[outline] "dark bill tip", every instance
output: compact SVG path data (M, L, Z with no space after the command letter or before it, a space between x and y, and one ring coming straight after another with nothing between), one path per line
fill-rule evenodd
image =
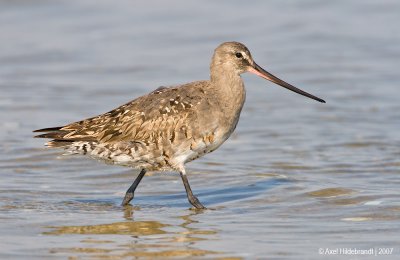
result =
M297 88L290 84L282 80L268 72L255 63L254 62L254 67L249 67L249 72L250 72L268 80L283 87L301 95L305 96L314 100L318 101L322 103L327 103L322 99L304 91L298 88Z

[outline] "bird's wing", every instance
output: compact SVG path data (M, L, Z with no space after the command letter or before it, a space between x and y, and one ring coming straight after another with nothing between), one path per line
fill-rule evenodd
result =
M95 117L72 123L62 127L41 129L36 132L50 132L36 137L51 138L61 141L88 141L107 142L130 141L138 141L150 143L161 136L169 140L176 138L176 131L181 131L187 138L190 134L191 128L186 125L188 120L196 124L196 117L195 108L202 105L206 106L205 101L201 92L203 90L198 86L207 83L206 81L190 83L179 87L165 88L160 88L144 96L138 98L111 111Z

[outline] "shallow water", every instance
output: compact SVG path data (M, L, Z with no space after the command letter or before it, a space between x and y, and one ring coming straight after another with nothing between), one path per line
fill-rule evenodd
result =
M39 259L65 258L76 259L172 258L225 259L318 259L323 257L318 250L345 248L376 250L370 258L399 259L400 203L399 187L400 161L400 76L398 72L400 56L400 3L396 1L308 1L299 2L265 1L217 1L203 1L201 5L182 1L147 1L143 3L97 1L0 1L0 30L2 37L0 52L0 229L0 258ZM60 125L104 112L160 86L178 84L208 77L208 66L213 49L220 43L229 40L241 41L249 47L257 63L278 76L326 100L328 104L321 104L289 92L254 76L244 75L247 88L247 99L238 127L232 137L217 151L187 165L192 188L202 202L213 210L199 212L190 209L178 173L148 174L140 184L132 207L123 208L118 205L137 173L126 168L108 166L85 158L61 156L61 151L44 149L42 140L31 138L33 129ZM368 256L332 253L331 259L368 259ZM380 248L394 248L386 255L378 255Z

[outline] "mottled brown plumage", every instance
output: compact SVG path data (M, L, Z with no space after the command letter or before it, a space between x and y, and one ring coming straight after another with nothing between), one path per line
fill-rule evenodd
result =
M236 127L245 99L245 90L240 74L248 71L254 73L301 94L323 102L320 99L302 91L282 81L263 70L254 62L249 51L243 44L235 42L222 43L215 51L210 67L211 71L210 80L194 82L174 87L161 87L147 95L142 96L107 113L59 127L41 129L34 132L47 132L36 137L54 139L46 144L50 147L63 147L68 153L89 155L94 158L115 164L143 169L126 194L123 205L127 204L133 197L133 193L146 171L173 170L179 171L184 182L190 203L197 208L205 208L192 193L185 173L184 164L216 149L227 139Z

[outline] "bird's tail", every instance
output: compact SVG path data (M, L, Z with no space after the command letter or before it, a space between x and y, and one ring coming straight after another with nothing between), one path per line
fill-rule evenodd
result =
M47 138L54 139L46 143L46 146L52 148L59 148L68 146L72 144L73 140L68 140L63 137L69 132L61 130L64 127L52 127L50 128L45 128L32 131L35 132L45 132L45 133L38 135L34 136L34 138Z

